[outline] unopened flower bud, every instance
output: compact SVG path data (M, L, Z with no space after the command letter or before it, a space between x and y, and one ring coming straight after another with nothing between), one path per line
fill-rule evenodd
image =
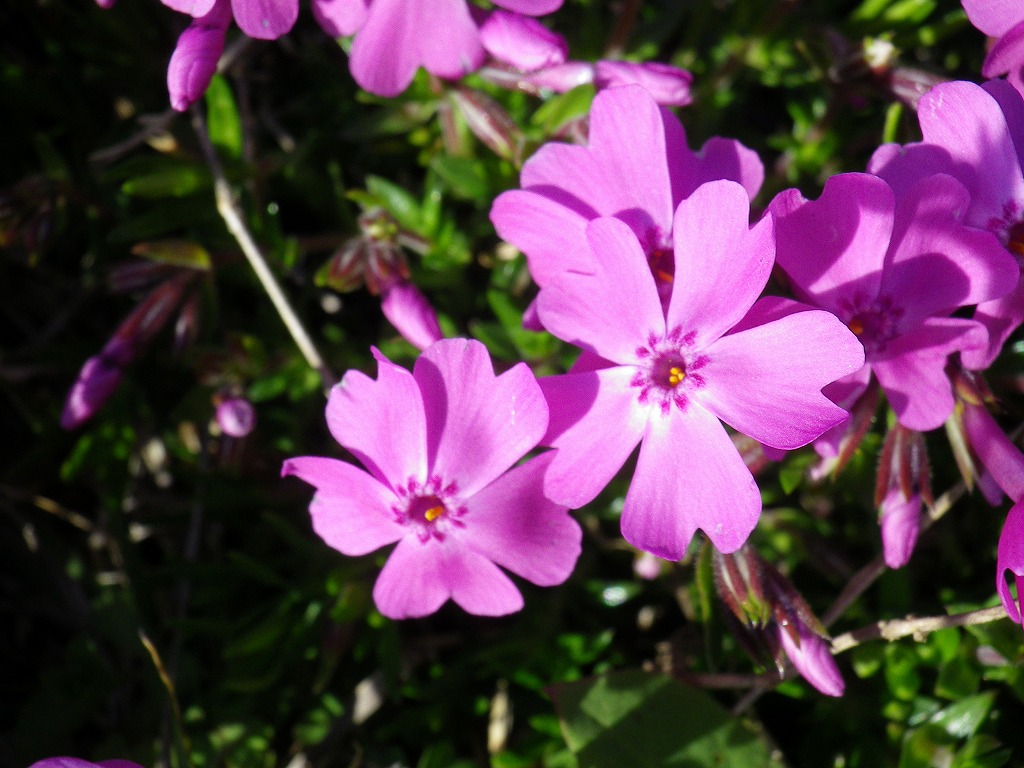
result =
M240 397L231 397L221 402L216 408L215 419L223 433L233 438L243 438L250 434L256 425L256 414L252 403L247 399Z

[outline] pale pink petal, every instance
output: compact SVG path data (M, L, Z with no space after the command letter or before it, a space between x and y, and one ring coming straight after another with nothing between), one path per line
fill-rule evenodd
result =
M595 63L595 85L600 89L623 85L637 84L646 89L658 104L668 106L685 106L691 103L693 99L690 87L694 76L685 69L658 62L645 62L641 63L622 61L600 60Z
M806 298L825 309L837 310L841 302L859 296L870 299L877 295L883 264L892 230L895 201L892 191L882 179L865 174L849 173L830 177L819 200L808 202L794 189L783 191L770 204L769 209L775 219L777 261L791 279L797 298Z
M686 144L685 135L676 117L666 112L664 119L666 128L667 156L671 159L669 164L672 181L673 198L676 203L687 197L702 184L719 179L729 179L742 185L751 200L756 196L764 180L764 167L757 153L735 140L719 137L712 137L696 152L691 151Z
M993 97L978 85L962 81L939 84L922 98L918 109L919 119L925 141L942 146L962 170L957 175L971 193L971 210L966 220L973 225L989 228L989 219L1000 219L1006 215L1005 205L1010 201L1024 202L1024 178L1016 160L1017 152L999 105Z
M391 490L367 473L348 463L326 457L297 457L285 461L282 468L282 476L294 475L317 488L310 507L314 531L331 547L346 555L355 556L366 554L402 538L409 531L399 520L392 508L397 504L397 499Z
M312 11L315 19L325 32L334 37L348 36L356 33L365 23L368 17L368 8L369 0L312 0Z
M1024 499L1024 455L999 426L986 408L981 405L966 404L963 410L964 427L968 437L971 448L981 463L1001 490L1014 502Z
M545 476L544 492L547 497L572 508L578 508L595 498L621 468L640 440L646 425L647 411L635 407L636 394L630 383L636 369L624 366L583 373L541 378L539 382L549 406L551 422L542 443L558 449Z
M1000 354L1007 339L1024 321L1024 277L1019 277L1015 289L1002 298L980 304L975 311L974 318L987 329L989 342L986 347L975 350L967 350L961 353L962 362L969 370L983 370L988 368Z
M558 10L561 6L564 0L494 0L495 4L510 11L531 16L536 16L548 14Z
M421 393L427 421L427 439L428 461L432 474L458 483L458 496L466 499L494 480L535 446L543 436L548 423L548 408L534 375L524 362L495 377L487 348L477 340L449 339L436 343L420 356L415 365L414 376Z
M579 200L597 216L617 216L631 224L645 246L659 245L669 232L674 212L665 146L665 131L661 109L641 86L623 86L602 91L595 97L590 114L589 146L585 148L554 144L545 145L526 164L521 175L522 186L549 196L552 188L562 191L558 194Z
M196 17L204 16L210 12L217 0L160 0L164 5L174 10Z
M904 328L912 327L928 316L950 313L957 308L1006 295L1009 286L1014 285L1020 271L1016 262L991 232L965 227L959 222L971 202L966 188L951 176L939 175L920 180L897 205L892 240L880 290L883 295L892 296L903 312L900 321Z
M494 202L489 216L500 237L515 246L527 256L531 275L538 286L545 287L554 276L578 265L585 265L588 259L585 233L587 222L595 216L582 214L545 195L527 190L510 190L499 195Z
M896 196L897 200L901 199L922 179L941 173L963 180L962 175L949 154L944 148L931 144L921 143L902 145L892 143L883 145L874 152L867 165L867 171L882 178L889 184ZM972 174L968 173L966 178L970 180Z
M999 37L1019 22L1024 21L1024 8L1018 0L961 0L963 6L972 25L979 30L990 36Z
M542 89L548 89L557 93L564 93L579 86L592 82L594 77L594 67L590 62L574 61L567 62L531 73L523 78L524 82L535 88Z
M740 548L757 522L761 509L761 497L753 477L719 420L699 405L692 403L682 412L673 408L667 417L651 419L643 438L636 470L627 494L621 520L622 534L633 546L669 560L681 560L696 530L701 528L719 551L730 553Z
M442 577L455 603L471 614L486 616L502 616L521 610L524 604L521 593L505 573L487 558L471 550L453 545L444 550L444 556L439 565L442 570Z
M862 396L867 389L872 375L872 370L870 364L866 364L856 372L824 387L822 392L827 398L847 411L851 410L858 399ZM814 441L814 448L818 455L826 458L837 457L841 443L851 426L850 418L845 418L835 426L828 430L820 437Z
M486 558L537 585L552 586L564 582L572 572L581 551L581 528L567 512L565 506L556 504L545 497L542 491L544 477L554 453L549 452L511 470L466 501L468 512L464 518L466 526L460 538L466 546Z
M237 24L247 36L259 39L275 39L290 31L298 17L298 0L231 0L234 16Z
M801 312L817 310L813 306L784 297L776 296L764 296L756 301L743 318L730 329L728 333L732 334L768 323Z
M751 230L749 224L749 201L745 190L735 182L720 179L703 185L677 207L673 227L675 274L666 325L670 328L679 327L684 333L695 332L694 346L699 350L722 335L742 319L760 295L770 275L774 262L774 235L771 217L766 217Z
M413 618L428 615L438 610L451 596L443 569L442 544L433 540L422 542L415 535L400 540L382 569L374 586L373 597L378 609L383 615L393 619Z
M987 340L983 327L971 320L933 317L925 320L919 327L888 343L883 359L872 359L871 366L901 424L906 427L920 431L928 431L942 425L952 412L954 401L950 382L945 372L948 356L957 350L984 347Z
M434 74L446 78L457 78L480 67L484 56L477 29L464 0L374 0L369 11L369 17L352 44L350 65L355 81L366 90L385 97L396 96L407 88L420 65Z
M846 419L847 413L821 393L824 386L842 377L854 374L863 367L864 349L852 332L830 313L816 310L795 313L768 324L723 337L705 350L708 361L700 371L707 384L693 393L694 399L738 431L775 448L792 449L805 445Z
M914 493L908 500L899 488L890 488L883 500L880 509L880 524L884 558L887 566L894 569L903 567L908 562L915 547L920 529L921 515L921 497Z
M184 111L193 103L203 96L217 68L218 61L223 51L226 31L231 21L229 0L219 0L206 16L195 19L179 38L168 66L167 82L171 105L176 111Z
M625 363L636 361L636 348L642 345L650 334L665 335L665 322L655 283L645 256L632 230L625 223L613 218L601 218L590 223L586 229L594 260L592 273L565 272L542 290L538 298L538 312L544 327L557 337L614 362Z
M564 38L530 17L504 11L496 10L489 15L480 28L480 38L483 46L491 56L524 72L532 72L564 63L568 52L568 47Z
M1022 619L1019 607L1019 602L1022 596L1020 591L1024 586L1020 579L1024 574L1024 501L1018 501L1009 511L999 538L997 553L997 563L996 586L1006 612L1013 621L1020 623ZM1014 575L1018 590L1018 597L1014 598L1007 583L1007 570Z
M982 73L983 77L992 78L1005 74L1010 85L1020 93L1022 88L1024 76L1024 21L1013 27L992 46L983 62Z
M406 280L397 280L381 290L382 311L384 315L408 342L422 351L443 337L436 313L424 295L418 290L414 284Z
M842 696L845 690L845 684L831 651L829 644L806 628L802 623L798 623L797 628L799 639L799 646L785 629L779 628L778 634L782 648L799 673L817 690L826 695L836 697Z
M426 418L420 391L411 373L392 363L375 349L379 376L375 381L359 371L349 371L331 391L327 407L327 422L331 433L338 442L354 454L379 481L394 489L413 478L422 482L427 476Z

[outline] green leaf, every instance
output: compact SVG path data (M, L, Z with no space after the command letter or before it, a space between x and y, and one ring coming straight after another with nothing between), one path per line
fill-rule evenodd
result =
M221 75L214 75L207 89L205 96L207 111L207 124L209 138L213 144L232 158L240 158L242 149L242 125L234 98L229 84Z
M639 671L623 671L598 678L551 687L549 692L561 719L566 743L576 755L580 768L622 768L626 766L673 766L729 768L747 768L779 765L771 757L769 748L748 724L732 717L705 693L685 686L671 678Z
M398 222L402 227L416 231L420 231L421 221L420 203L407 191L401 187L380 177L374 176L366 176L366 188L378 199L380 205L388 211ZM358 202L365 202L352 191L348 196Z
M127 195L146 198L185 197L210 185L210 178L205 169L198 166L169 166L156 171L129 179L123 183L121 189Z
M442 180L450 192L455 196L462 199L474 201L483 200L490 192L486 171L480 161L469 158L445 156L436 156L431 162L430 167Z
M206 271L211 268L211 261L209 253L200 245L192 241L169 239L157 241L139 243L131 248L132 254L160 263Z
M567 123L588 113L595 94L594 87L590 84L577 87L544 103L534 114L531 121L535 125L541 127L546 135L554 134Z
M943 728L952 738L968 738L974 735L985 720L991 710L996 694L995 690L968 697L954 703L942 710L933 717L931 722Z

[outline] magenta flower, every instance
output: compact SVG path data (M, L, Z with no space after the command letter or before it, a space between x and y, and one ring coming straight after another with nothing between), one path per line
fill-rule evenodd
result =
M998 297L1016 280L1017 266L990 233L963 226L959 220L969 203L967 190L952 177L937 175L920 181L897 201L892 189L881 179L865 174L842 174L829 179L819 200L807 201L795 188L781 193L768 206L776 221L778 263L789 276L796 297L836 314L859 338L865 347L866 366L825 391L836 402L848 406L865 390L873 372L902 425L919 432L937 428L948 418L954 407L952 388L944 369L950 353L983 349L988 341L984 327L976 321L950 317L957 308Z
M214 11L216 5L230 5L230 11L241 30L249 37L260 39L276 39L291 30L297 20L300 0L161 0L163 4L177 11L188 14L196 18L206 17ZM330 4L320 0L320 4Z
M672 279L672 224L675 207L704 182L723 178L740 182L751 198L757 193L763 179L763 167L756 154L736 141L713 137L696 153L687 148L684 130L676 117L658 106L648 92L633 84L601 92L595 97L590 115L589 145L585 147L556 143L546 144L525 164L521 176L522 189L505 192L495 200L490 217L499 235L526 254L533 279L542 288L567 270L588 269L585 231L590 221L601 216L613 216L628 224L635 234L666 298Z
M621 517L622 533L632 545L667 559L681 559L696 529L701 527L720 551L732 552L742 545L760 514L761 498L752 476L721 422L770 446L787 449L804 446L847 415L820 393L823 386L862 367L863 351L855 336L832 315L804 307L767 322L758 309L740 326L768 280L774 261L774 239L770 216L750 230L748 192L732 181L713 181L701 187L678 206L673 226L674 263L666 265L676 275L666 312L642 245L632 230L619 219L604 216L587 225L588 268L552 275L538 297L540 320L554 335L608 361L608 366L540 380L551 411L551 424L543 442L557 449L545 478L545 494L572 507L594 499L640 442L639 458Z
M380 288L382 312L385 316L406 340L418 349L424 350L443 337L436 313L427 299L409 279L397 279Z
M53 757L34 762L29 768L144 768L135 762L119 759L115 759L93 762L71 757Z
M869 165L869 171L886 179L900 198L923 178L938 173L947 173L962 183L971 195L962 218L965 224L991 231L1018 261L1018 275L1007 279L1008 289L980 302L974 316L988 331L989 343L981 349L964 351L961 356L966 368L983 371L995 360L1010 334L1024 322L1024 283L1019 274L1024 265L1024 101L1019 93L1002 81L990 81L983 87L967 82L954 82L938 85L921 99L918 111L924 142L907 146L885 145L877 150Z
M983 64L982 73L985 78L993 78L1005 74L1017 90L1024 93L1024 5L1014 0L962 0L962 4L972 25L990 37L998 38L990 48Z
M1019 603L1020 597L1014 598L1007 582L1007 570L1013 573L1019 596L1024 583L1020 581L1024 573L1024 500L1019 500L1009 511L999 539L997 551L997 564L996 587L1008 616L1017 623L1023 623Z
M345 25L339 25L338 32L344 35L356 34L351 51L350 68L357 83L366 90L381 96L394 96L406 90L419 66L442 78L456 79L480 67L485 55L478 28L466 0L333 0L333 5L346 10L349 19ZM494 5L512 12L535 16L553 12L561 6L563 0L495 0Z
M431 614L450 598L471 614L504 615L523 607L521 594L499 565L542 587L559 584L569 576L580 552L581 530L565 509L541 495L542 477L552 458L550 452L509 469L538 443L547 425L548 411L539 387L527 365L521 363L495 377L485 346L473 340L441 340L419 357L411 374L375 352L379 369L377 381L351 370L331 393L327 408L327 423L336 440L360 459L367 471L331 458L303 457L286 460L281 474L298 476L318 489L310 508L314 530L332 547L347 555L362 555L397 541L374 587L374 598L381 613L394 619Z

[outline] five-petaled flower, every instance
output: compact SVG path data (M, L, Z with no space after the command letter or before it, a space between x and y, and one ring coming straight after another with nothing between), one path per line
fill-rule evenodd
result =
M353 370L332 390L327 408L327 422L334 437L363 463L367 471L333 458L303 457L286 460L281 473L298 476L318 489L310 508L314 529L329 545L348 555L362 555L397 541L374 587L374 597L380 612L394 619L431 614L450 598L471 614L504 615L522 608L522 595L498 565L536 584L549 587L567 579L580 553L581 529L562 506L542 495L542 476L552 457L549 452L512 468L540 440L548 422L548 410L535 377L524 363L495 377L486 348L476 340L440 340L419 357L411 374L376 352L379 369L377 381Z
M632 545L668 559L681 559L697 527L703 529L718 549L729 553L741 546L756 523L762 505L757 485L721 422L775 448L790 449L807 444L848 415L820 392L825 385L862 367L864 351L854 335L834 315L791 302L768 299L754 306L769 277L774 261L774 238L770 216L750 229L748 193L736 182L722 180L703 185L679 205L674 218L674 281L666 310L641 245L632 229L617 218L600 218L586 226L590 269L556 274L538 296L540 318L546 329L603 361L596 370L581 370L540 380L551 409L551 425L543 443L558 448L545 477L546 494L573 507L593 500L641 442L636 470L622 511L622 533Z

